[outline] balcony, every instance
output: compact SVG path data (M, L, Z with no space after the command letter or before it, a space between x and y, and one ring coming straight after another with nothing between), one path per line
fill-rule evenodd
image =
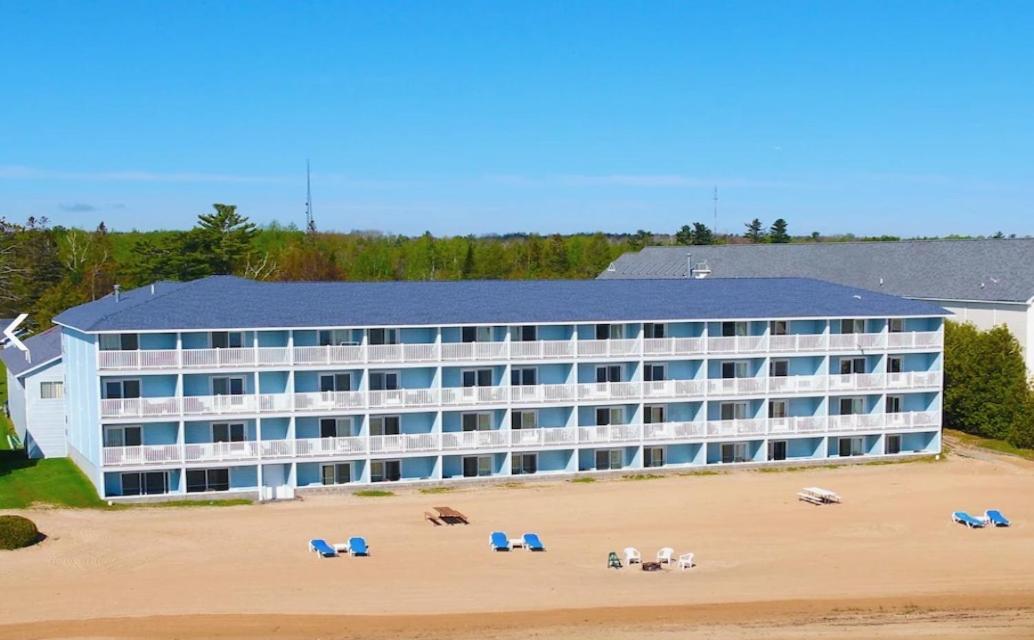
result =
M181 458L180 446L176 444L168 445L152 445L117 447L103 447L103 466L136 466L165 464L180 462Z
M793 334L789 335L774 335L769 337L769 345L768 349L770 352L781 353L809 352L822 351L827 348L828 338L826 334Z
M839 374L829 376L829 390L833 392L844 391L864 391L880 389L884 387L886 380L885 374L869 373L871 374Z
M699 438L704 436L706 432L706 423L701 421L699 422L672 422L643 424L643 441L654 441L673 440L695 438Z
M828 381L828 377L824 375L799 375L795 376L773 376L768 378L768 389L770 393L792 393L811 392L824 393L827 387Z
M326 438L317 438L299 439L292 441L269 441L273 442L284 442L294 447L293 455L299 458L312 457L322 457L345 456L361 454L365 454L367 450L367 441L365 437L330 437ZM288 453L282 455L292 455Z
M714 420L706 422L707 434L708 437L731 437L758 436L766 434L766 420L762 419L731 419L727 420Z
M579 444L619 443L636 442L641 438L643 425L634 424L626 425L586 426L577 427Z
M764 393L766 386L767 377L744 377L742 378L731 378L707 379L707 386L708 394L721 395L730 395L753 394Z
M506 386L484 386L482 387L448 387L440 389L441 397L441 404L445 406L466 405L474 406L478 405L506 403Z
M572 445L577 442L577 430L573 428L541 428L510 430L510 442L512 446L517 447Z
M892 373L887 374L886 385L888 389L909 389L932 388L940 388L942 384L942 372L938 371L929 371L925 372L914 372Z
M368 407L373 409L401 407L409 408L428 407L436 406L438 402L438 394L436 389L410 389L380 390L368 391L367 400Z
M366 398L364 393L359 391L345 391L341 392L318 392L294 393L294 408L299 411L327 411L364 408L366 404Z
M258 458L259 447L257 441L244 441L238 442L193 443L184 445L184 458L186 463L201 462L225 462L230 461L253 460Z
M371 454L402 453L435 451L439 450L439 443L440 433L422 433L420 434L406 434L370 436L369 441L369 450Z
M680 380L648 381L642 383L642 395L644 399L654 400L659 399L682 399L692 397L700 398L704 396L705 381L696 379Z
M577 399L577 389L576 385L560 384L545 385L510 386L510 402L525 404L539 404L559 402L569 402Z
M887 334L881 333L852 333L848 334L831 334L829 337L829 349L833 351L869 349L886 347L887 341Z
M567 340L552 340L545 341L511 342L509 350L511 359L518 360L542 360L572 358L576 352L574 342Z
M758 353L764 352L768 350L768 337L764 336L730 336L726 337L709 337L707 340L707 349L709 353L718 354L735 354Z
M644 356L674 356L703 354L706 348L705 339L701 337L693 338L652 338L644 339L642 350Z
M267 347L255 348L159 350L113 351L98 351L98 368L103 371L112 370L155 370L175 368L194 369L228 369L274 367L291 364L291 351L286 347Z
M943 347L943 333L939 331L913 332L897 332L888 334L888 348L895 349L923 349L930 348L939 349Z
M865 414L837 415L828 417L828 429L831 431L839 431L862 430L885 427L887 421L886 414L877 413L875 414Z
M768 434L771 435L820 433L825 431L827 427L827 416L807 416L805 417L796 417L770 418L768 421Z
M509 441L505 430L486 430L482 431L445 432L441 433L441 450L494 448L505 447Z
M577 353L578 357L599 358L627 357L639 355L641 346L640 341L635 339L609 339L605 340L577 340Z
M579 400L590 401L632 400L642 398L642 383L636 382L607 382L603 383L585 383L577 385L577 396Z
M468 342L464 343L441 343L441 361L468 361L501 360L507 358L507 342Z

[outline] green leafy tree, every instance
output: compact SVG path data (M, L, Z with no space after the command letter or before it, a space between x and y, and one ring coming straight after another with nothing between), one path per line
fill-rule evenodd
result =
M545 266L550 278L560 278L567 277L570 265L567 251L567 247L563 236L554 233L549 239L546 245L545 260Z
M748 239L751 243L758 243L763 242L764 238L763 224L757 217L750 222L745 224L746 230L744 237Z
M945 332L945 360L944 364L945 386L943 411L945 425L963 431L986 437L1016 442L1030 436L1033 427L1030 421L1031 391L1026 375L1026 368L1019 343L1005 326L998 326L986 331L980 331L971 323L959 324L947 321Z
M651 244L653 240L653 235L650 231L639 229L632 237L630 240L630 245L633 250L637 251L642 249Z
M692 245L708 245L715 244L715 238L712 230L702 223L698 222L693 222L692 241Z
M787 229L788 225L786 220L782 218L778 218L773 223L769 232L769 241L773 243L788 243L792 241Z
M675 234L675 243L679 245L689 245L693 244L693 229L688 225L684 225L678 229Z

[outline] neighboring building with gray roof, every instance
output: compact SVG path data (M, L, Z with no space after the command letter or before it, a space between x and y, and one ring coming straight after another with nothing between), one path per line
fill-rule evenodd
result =
M7 411L13 423L18 436L30 457L58 457L66 455L64 384L64 368L62 362L61 332L59 327L54 327L37 335L22 340L28 351L24 352L12 345L0 350L0 359L5 363L8 392L8 402Z
M973 322L979 328L1006 325L1024 348L1028 369L1034 374L1034 317L1031 312L1034 301L1034 238L1017 239L951 240L924 240L880 242L715 245L703 246L651 247L620 257L600 275L600 279L657 278L687 278L690 261L696 267L694 277L811 277L860 288L933 302L951 311L957 320Z

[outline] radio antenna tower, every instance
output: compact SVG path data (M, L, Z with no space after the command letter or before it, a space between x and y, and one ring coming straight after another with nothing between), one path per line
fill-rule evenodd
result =
M716 237L718 233L718 189L715 185L713 193L713 204L714 226L714 231Z
M312 210L311 191L310 164L307 158L306 163L306 232L313 235L316 231L316 227Z

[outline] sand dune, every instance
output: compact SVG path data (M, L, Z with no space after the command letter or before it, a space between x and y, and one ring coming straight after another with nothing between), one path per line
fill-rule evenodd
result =
M50 538L38 547L0 555L0 587L4 605L0 637L67 637L73 630L85 637L351 637L376 637L379 628L391 637L454 637L456 625L481 637L595 637L870 637L875 624L889 638L907 628L916 637L1034 637L1034 526L1034 464L1006 458L972 459L955 455L944 461L768 473L745 471L713 476L670 476L662 479L467 487L446 495L425 495L411 489L379 500L345 495L310 497L301 502L214 509L164 509L117 511L32 510L30 514ZM690 571L606 570L607 552L632 545L650 557L663 545L696 553L698 566ZM368 558L315 559L304 549L310 536L341 542L349 535L365 535L374 553ZM1011 529L970 531L949 522L952 509L980 510L999 507L1018 523ZM486 540L494 528L515 537L526 531L538 531L549 548L546 553L491 553ZM434 504L449 504L471 517L470 526L434 527L423 521L422 512ZM796 490L813 484L834 489L846 498L843 505L817 508L795 501ZM53 622L103 618L89 624ZM126 616L148 618L140 621L111 621Z

